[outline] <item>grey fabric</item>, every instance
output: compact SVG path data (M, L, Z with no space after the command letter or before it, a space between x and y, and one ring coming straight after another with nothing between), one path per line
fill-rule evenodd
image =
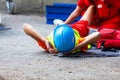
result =
M12 28L8 28L1 24L0 25L0 30L7 30Z
M84 53L79 53L66 55L63 53L58 53L58 56L61 57L116 57L120 56L120 50L113 51L109 50L108 51L104 51L101 49L97 49L93 48L89 50L88 50Z

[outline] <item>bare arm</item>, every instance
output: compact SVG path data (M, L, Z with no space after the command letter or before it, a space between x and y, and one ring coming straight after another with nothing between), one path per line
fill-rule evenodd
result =
M77 18L80 14L80 13L82 10L82 8L78 6L76 8L70 15L66 20L64 23L66 24L70 24L71 22L75 20L75 18Z
M72 53L72 52L77 50L84 46L89 45L87 44L91 44L97 42L100 37L100 33L99 32L96 32L92 33L92 34L87 36L86 38L85 36L85 40L76 46L70 51L69 52L65 52L64 54L68 54Z
M83 16L82 16L80 20L84 20L88 21L89 24L88 25L91 23L92 17L94 13L94 5L90 5L87 9Z
M72 53L72 52L77 50L84 46L89 45L87 44L91 44L97 42L97 41L100 37L100 33L99 32L96 32L92 33L92 34L87 36L86 38L85 36L85 40L76 46L70 51L69 52L65 52L64 54L68 54Z
M32 37L32 38L38 42L39 41L40 41L45 44L43 45L46 45L47 49L50 53L56 53L57 52L46 38L37 32L32 26L28 24L24 24L23 27L24 32L28 35ZM42 47L42 48L46 50L46 49Z
M95 32L91 34L86 37L85 36L85 40L76 46L75 47L72 51L74 51L81 48L82 47L86 45L91 44L97 42L97 41L100 37L100 33L99 32Z

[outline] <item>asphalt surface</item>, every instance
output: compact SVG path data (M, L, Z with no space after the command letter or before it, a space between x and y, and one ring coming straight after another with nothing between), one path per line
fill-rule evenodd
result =
M120 80L120 57L59 57L55 55L50 54L43 51L43 49L39 48L36 43L32 38L28 36L23 32L22 25L25 23L31 24L39 33L45 36L46 36L55 28L53 27L55 26L46 24L46 20L45 16L37 13L26 13L11 15L7 14L6 11L0 11L0 12L2 15L2 24L6 27L11 28L13 29L5 30L0 30L0 80Z

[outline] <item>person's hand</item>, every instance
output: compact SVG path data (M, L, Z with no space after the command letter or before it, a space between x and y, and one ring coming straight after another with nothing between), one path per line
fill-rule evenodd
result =
M47 41L46 44L48 51L53 54L56 54L57 51L54 49L50 42Z
M48 48L48 51L53 54L56 54L56 50L52 48Z

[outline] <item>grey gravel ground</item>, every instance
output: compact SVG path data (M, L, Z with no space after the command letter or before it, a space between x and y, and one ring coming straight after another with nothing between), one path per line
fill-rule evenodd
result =
M7 27L13 28L9 30L0 31L0 80L120 80L120 57L89 57L85 58L77 57L59 57L51 54L45 53L42 49L38 47L35 41L31 38L25 35L25 34L22 29L22 25L25 23L29 23L30 24L39 31L42 35L46 36L51 32L54 27L53 25L47 25L45 21L45 16L40 15L42 14L37 14L27 13L21 14L9 15L4 11L0 11L0 12L2 15L2 23Z

